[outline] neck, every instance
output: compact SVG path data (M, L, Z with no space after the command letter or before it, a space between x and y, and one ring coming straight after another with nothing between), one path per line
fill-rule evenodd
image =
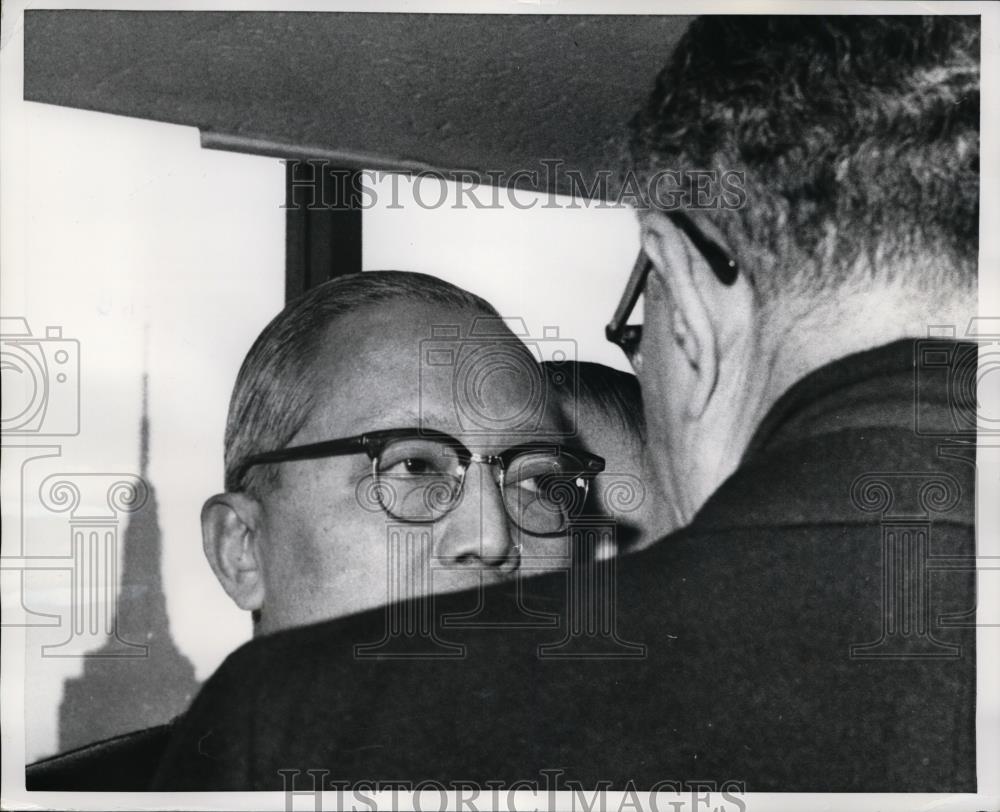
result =
M956 335L961 335L977 311L976 296L952 292L932 297L925 292L908 290L901 287L883 287L873 290L849 292L845 295L838 295L832 304L817 306L815 302L784 305L785 317L762 319L761 323L771 325L761 336L762 355L759 371L768 381L757 409L759 415L758 424L778 399L797 382L813 371L841 358L902 339L927 337L930 326L954 325Z
M929 300L927 296L903 295L898 291L884 289L840 296L833 305L817 307L815 303L782 303L781 313L759 313L754 325L741 339L732 342L720 360L719 381L712 406L688 435L687 459L694 460L697 471L689 471L686 486L685 521L689 521L722 482L736 470L757 428L780 397L806 375L841 358L901 339L927 337L929 325L954 325L956 334L960 336L976 311L975 297Z

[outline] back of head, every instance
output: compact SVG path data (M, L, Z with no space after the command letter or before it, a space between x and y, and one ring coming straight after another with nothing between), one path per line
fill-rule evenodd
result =
M645 454L646 430L640 386L635 375L595 362L573 362L572 371L568 370L566 362L543 362L551 393L557 398L567 428L575 428L574 443L606 460L605 470L594 479L592 508L602 517L613 519L617 526L614 543L599 545L595 555L599 559L640 549L674 529L678 523L672 503L659 493L649 471Z
M567 425L576 427L578 433L586 443L591 431L606 426L616 432L619 437L633 437L637 443L643 441L645 428L640 387L635 375L612 368L599 363L582 361L574 362L573 374L567 374L565 364L546 361L543 365L549 385L559 401ZM595 412L604 419L601 427L584 425L584 418Z
M370 271L336 278L309 290L288 304L263 330L249 351L238 374L230 403L225 434L225 487L227 491L246 491L255 493L274 476L273 466L256 466L240 479L239 474L245 460L252 455L284 447L305 423L313 403L313 389L310 383L311 360L326 330L338 317L362 308L400 300L473 308L488 316L500 318L494 308L482 298L435 277L419 273L395 271Z
M745 193L716 198L726 208L706 210L705 216L717 225L755 284L765 308L796 298L817 303L853 286L902 285L918 293L976 289L979 170L979 18L974 16L816 16L711 16L695 19L659 78L653 93L631 124L631 165L647 183L663 169L746 172L741 184Z

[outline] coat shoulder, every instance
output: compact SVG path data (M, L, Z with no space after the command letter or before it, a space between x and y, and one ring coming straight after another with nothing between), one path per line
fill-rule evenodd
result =
M26 790L33 791L139 791L147 788L163 754L173 726L169 723L93 743L74 750L47 758L26 767Z

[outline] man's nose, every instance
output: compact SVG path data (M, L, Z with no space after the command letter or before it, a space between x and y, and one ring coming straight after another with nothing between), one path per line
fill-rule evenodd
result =
M515 546L514 533L508 520L500 489L487 466L473 465L467 473L462 500L442 524L442 531L435 555L447 566L494 569L509 573L519 566L519 553Z

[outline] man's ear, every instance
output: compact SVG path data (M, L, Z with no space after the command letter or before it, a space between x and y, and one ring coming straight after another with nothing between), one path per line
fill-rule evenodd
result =
M249 611L259 610L264 602L265 590L259 547L261 519L261 505L257 500L243 493L223 493L212 497L204 504L201 515L204 552L214 573L227 593L240 608Z
M653 262L655 273L667 289L669 319L675 343L690 367L695 382L688 399L688 415L693 419L700 418L705 412L717 388L723 352L728 348L732 326L746 324L751 312L742 312L753 303L753 290L742 273L733 285L727 285L720 281L702 255L684 233L663 213L655 213L644 218L643 249Z

